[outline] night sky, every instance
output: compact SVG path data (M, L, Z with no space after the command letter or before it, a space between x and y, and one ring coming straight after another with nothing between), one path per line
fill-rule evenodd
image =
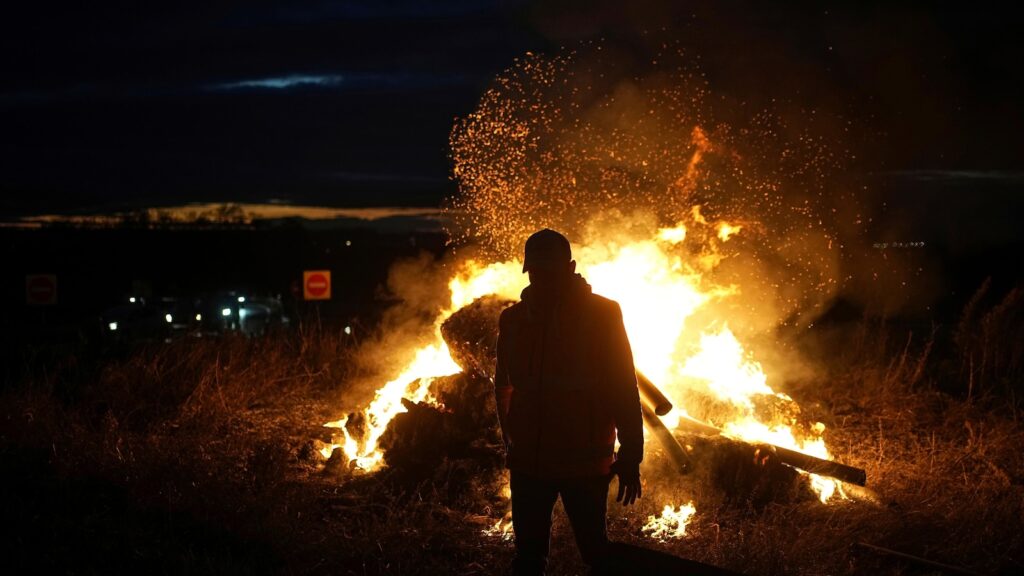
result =
M469 112L492 77L526 51L546 53L594 39L639 52L668 39L697 54L716 94L758 103L775 99L841 114L855 122L862 155L854 168L868 172L950 172L989 177L1017 177L1023 168L1024 122L1021 81L1022 40L1010 8L961 3L950 9L916 7L908 2L817 3L685 2L398 0L305 1L214 3L173 2L29 3L6 9L0 24L4 74L0 80L0 216L138 207L198 201L283 201L336 206L434 205L456 188L450 180L447 141L453 118Z

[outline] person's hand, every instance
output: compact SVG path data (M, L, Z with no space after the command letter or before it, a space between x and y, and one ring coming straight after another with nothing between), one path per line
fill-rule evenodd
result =
M641 496L642 489L640 480L639 463L627 463L618 459L612 464L611 469L612 474L618 476L618 490L616 502L621 502L625 506L632 504Z

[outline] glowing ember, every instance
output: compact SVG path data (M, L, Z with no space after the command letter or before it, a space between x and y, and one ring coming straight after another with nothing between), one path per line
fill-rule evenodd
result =
M499 520L491 527L483 530L483 534L492 537L497 537L504 541L512 541L514 536L511 512L507 512L503 518Z
M509 484L506 482L502 487L501 495L504 499L509 508L502 518L500 519L492 526L483 530L482 533L487 536L499 538L504 541L512 541L514 537L510 497L511 499L511 492Z
M725 222L720 222L718 229L718 238L724 242L728 240L733 236L737 234L742 230L743 226L733 226Z
M666 505L660 516L648 516L646 524L642 528L643 532L656 540L663 541L685 537L687 525L696 512L692 501L675 509L672 505Z

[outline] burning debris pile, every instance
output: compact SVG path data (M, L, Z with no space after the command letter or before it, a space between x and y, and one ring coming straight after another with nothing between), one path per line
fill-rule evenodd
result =
M464 307L444 322L441 328L442 335L456 363L463 368L464 372L472 377L486 381L492 386L497 352L498 320L502 311L515 301L494 296L485 296Z
M377 451L360 461L358 457L348 459L342 445L333 445L324 450L324 455L334 459L334 466L347 471L376 469L380 455L387 466L401 470L405 477L414 481L430 478L437 470L439 464L449 460L471 460L478 469L498 470L503 462L500 432L496 418L492 376L497 335L497 321L500 311L512 301L489 296L475 300L441 323L440 331L454 361L468 369L452 375L416 379L411 385L426 392L421 402L402 396L397 397L401 407L379 433L370 429L378 418L368 410L351 414L341 421L327 424L331 428L343 428L349 450L361 440L364 446L370 436L378 438Z
M770 389L764 372L726 326L712 322L702 334L687 337L686 324L702 308L731 293L721 287L701 287L701 278L685 266L676 239L685 237L685 226L659 230L655 237L621 246L582 246L577 252L582 272L594 282L594 290L619 300L633 346L648 432L658 442L649 442L648 470L681 482L683 477L721 492L723 501L760 504L815 496L823 501L844 493L842 482L864 485L863 471L831 461L823 440L824 425L802 419L798 405L788 396ZM466 261L451 282L452 305L435 320L435 343L421 348L404 374L381 388L369 407L330 425L341 430L342 437L323 451L350 470L374 471L384 463L411 478L426 479L437 473L439 463L454 462L462 475L479 474L495 478L501 463L501 448L494 408L492 375L495 361L498 316L524 285L519 261L482 264ZM666 384L657 385L644 374L657 372ZM659 306L658 298L668 298L673 305ZM680 303L688 303L691 309L679 311Z
M428 478L437 462L448 461L491 478L500 478L501 451L491 391L498 315L523 289L527 280L516 257L524 239L537 228L552 227L569 233L578 270L597 293L620 303L641 386L648 443L647 478L666 478L674 487L690 485L745 505L809 498L844 498L850 486L865 484L864 472L833 461L825 444L825 425L806 419L795 400L769 386L769 373L744 342L757 342L778 369L791 369L801 361L775 343L778 327L808 322L836 289L839 241L831 222L837 212L824 204L843 195L826 193L826 174L837 158L818 138L789 127L766 112L754 114L748 126L731 126L717 119L706 103L708 88L693 72L637 77L613 86L575 69L572 56L550 60L529 56L498 78L475 112L457 123L452 133L452 155L461 193L451 214L462 229L452 233L459 242L479 247L480 260L458 260L449 275L450 300L437 311L429 343L418 345L396 377L380 388L366 407L328 425L338 433L321 452L344 470L373 472L384 464L417 478ZM684 535L686 522L698 517L683 500L655 503L665 511L646 526L659 537Z
M817 473L814 481L822 485L830 483L823 476L863 486L866 481L865 471L783 447L761 442L751 443L724 435L723 430L684 414L675 414L678 421L674 431L668 429L659 417L672 413L672 404L642 372L638 377L646 427L653 432L663 451L683 474L698 470L705 476L706 483L721 490L726 498L763 504L773 501L792 500L809 491L810 485L799 471ZM477 414L475 431L494 432L493 403L479 396L489 394L496 356L497 325L500 311L514 302L486 296L457 312L442 325L442 333L452 355L460 365L468 367L462 385L474 391L475 404L460 403L461 410ZM796 405L774 396L755 398L761 405L760 412L770 414L770 419L795 421ZM706 404L716 406L722 403L706 394L691 392L689 398L703 396ZM819 490L824 500L830 497ZM442 399L444 406L452 406Z

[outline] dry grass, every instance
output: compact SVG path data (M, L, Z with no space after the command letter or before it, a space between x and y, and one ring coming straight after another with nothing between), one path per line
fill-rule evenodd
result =
M956 378L967 386L967 398L971 400L978 396L985 397L990 394L1007 396L1014 405L1019 401L1019 385L1024 377L1024 350L1018 343L1024 340L1024 286L1017 286L998 299L991 294L991 280L987 279L977 290L962 313L953 337L959 369Z
M512 546L480 533L504 511L488 478L471 490L453 494L442 475L415 483L403 482L393 473L342 479L325 472L312 444L322 422L336 417L347 383L364 377L348 337L318 328L257 339L227 338L149 346L97 363L61 350L49 363L30 358L22 380L3 391L0 448L4 465L3 504L20 516L28 538L7 542L4 552L17 570L98 573L121 569L174 573L493 574L508 564ZM749 574L896 574L929 572L854 545L859 542L881 545L983 573L1011 573L1024 564L1024 436L1014 391L1020 387L1019 340L1011 340L1021 308L1019 294L986 306L981 296L964 315L953 346L943 347L941 333L907 337L885 325L866 321L850 332L830 376L790 389L811 417L825 422L836 459L865 468L880 503L856 500L823 505L809 498L759 507L716 498L715 487L693 481L667 482L653 459L646 464L647 492L639 507L627 511L611 503L610 526L612 537ZM656 543L640 533L644 519L669 501L679 504L693 498L699 510L685 539ZM564 514L557 514L551 574L575 574L583 571Z

